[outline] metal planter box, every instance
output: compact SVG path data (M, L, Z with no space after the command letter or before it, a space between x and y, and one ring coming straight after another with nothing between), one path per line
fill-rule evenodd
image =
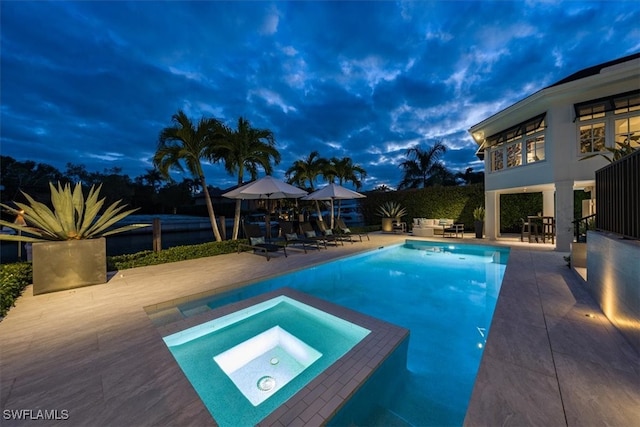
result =
M35 295L97 284L106 283L106 240L102 238L94 239L63 241L32 243L33 259L33 294Z

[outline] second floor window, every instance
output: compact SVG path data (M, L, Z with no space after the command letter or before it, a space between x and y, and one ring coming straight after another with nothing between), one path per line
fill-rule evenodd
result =
M635 147L640 146L640 90L633 91L589 101L574 105L578 124L578 146L580 154L590 154L605 151L607 147L616 147L620 144L629 144Z
M580 153L590 153L603 151L605 148L605 123L603 122L588 124L579 126L579 139Z
M535 117L492 136L487 139L491 154L491 171L498 171L533 163L545 160L545 113Z
M531 163L541 161L545 159L544 135L535 135L526 139L526 147L527 163Z

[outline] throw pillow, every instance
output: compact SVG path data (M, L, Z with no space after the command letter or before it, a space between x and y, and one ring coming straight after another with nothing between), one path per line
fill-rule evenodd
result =
M297 234L293 233L285 233L285 236L286 240L297 240L298 237Z
M316 237L316 235L315 231L306 231L305 234L305 236L309 238Z
M343 231L343 233L351 233L350 229L349 228L345 228L341 231Z
M250 237L250 244L253 246L255 246L259 244L264 244L265 242L265 241L264 237Z
M327 236L333 235L333 231L331 230L325 230L324 233Z

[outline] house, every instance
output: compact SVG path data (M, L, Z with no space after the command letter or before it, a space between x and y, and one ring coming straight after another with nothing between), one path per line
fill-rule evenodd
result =
M469 131L479 147L476 154L485 161L485 234L492 241L500 236L500 195L527 192L540 192L543 196L543 215L556 217L556 251L569 252L573 238L574 190L591 191L591 199L595 201L595 171L607 164L607 160L599 156L580 161L593 153L607 153L606 148L627 142L636 147L640 145L640 53L631 55L581 70L535 93L471 127ZM585 214L593 213L595 202L586 205Z

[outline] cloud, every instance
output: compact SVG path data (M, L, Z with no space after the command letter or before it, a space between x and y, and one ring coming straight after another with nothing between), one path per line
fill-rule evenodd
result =
M408 147L418 144L427 146L441 139L450 149L443 159L450 168L482 170L482 165L474 155L476 145L467 130L473 125L542 88L586 67L640 50L640 12L632 2L397 2L3 2L1 15L0 134L3 155L50 164L63 170L67 162L84 163L90 172L118 166L133 178L148 170L161 128L171 125L171 116L181 109L195 122L204 116L216 117L233 127L242 115L254 126L273 130L282 156L279 173L317 148L323 157L348 156L368 170L365 190L381 183L394 187L402 179L398 167ZM235 182L218 163L205 166L208 181L219 187Z
M272 6L269 10L263 21L260 31L263 34L268 35L272 35L276 33L278 29L278 26L280 18L279 13L276 7Z

